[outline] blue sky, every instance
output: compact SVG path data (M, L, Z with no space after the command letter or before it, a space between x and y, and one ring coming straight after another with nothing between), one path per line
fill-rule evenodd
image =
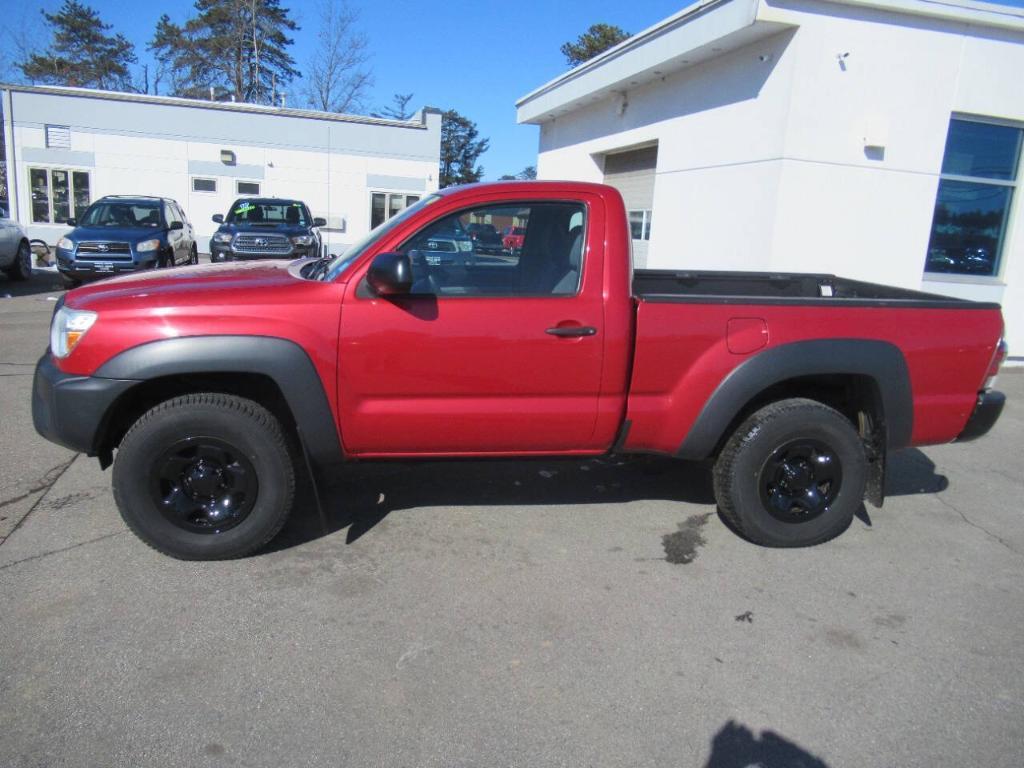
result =
M394 0L386 3L350 0L350 5L361 13L360 27L369 40L376 83L372 90L371 104L384 106L395 92L415 94L411 105L453 108L478 123L482 135L490 138L491 148L482 158L488 180L536 163L537 128L516 125L514 100L568 69L558 47L565 41L574 39L591 24L605 21L635 33L689 4L684 0L646 0L637 3L618 0L547 0L497 4L467 0L447 0L443 3ZM141 61L146 57L145 46L162 11L178 22L184 22L192 8L192 0L163 0L159 3L141 3L136 0L85 0L109 23L134 42ZM315 24L320 0L283 0L301 26L292 53L302 71L315 37ZM60 6L59 0L28 0L7 16L8 29L38 25L40 9L52 10ZM1002 4L1024 7L1024 0L1002 0ZM9 52L10 40L2 41Z

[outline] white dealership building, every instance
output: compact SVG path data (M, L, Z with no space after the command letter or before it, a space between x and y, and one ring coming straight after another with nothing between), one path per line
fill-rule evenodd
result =
M944 294L1003 303L1011 357L1024 356L1024 173L1021 149L1024 121L1024 10L958 0L703 0L687 7L518 100L518 122L540 125L538 177L610 182L623 191L632 222L635 265L650 268L828 272Z
M216 227L210 217L226 213L233 200L246 196L296 198L306 201L313 215L328 220L323 236L332 252L338 252L379 223L438 187L441 115L437 110L425 109L408 122L294 109L69 88L1 85L0 90L10 214L27 228L30 236L54 244L67 229L66 219L80 215L91 200L110 194L154 195L177 199L195 227L202 252Z

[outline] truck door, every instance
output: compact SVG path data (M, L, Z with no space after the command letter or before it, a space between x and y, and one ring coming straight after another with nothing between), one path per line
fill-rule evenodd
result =
M350 282L342 312L339 367L339 401L345 450L358 455L564 452L592 450L601 378L604 323L602 291L603 245L589 235L603 211L585 201L528 200L521 203L494 202L443 214L400 244L396 250L410 255L414 268L413 295L390 299L376 297L365 283L365 266ZM483 253L468 233L470 224L525 227L526 235L520 250Z

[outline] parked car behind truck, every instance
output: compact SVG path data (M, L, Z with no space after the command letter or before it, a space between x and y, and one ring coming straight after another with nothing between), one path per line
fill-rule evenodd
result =
M232 204L226 218L222 214L213 215L213 221L221 225L210 240L211 260L215 262L241 260L293 258L322 255L322 239L319 228L326 225L325 219L313 217L303 201L272 198L241 198Z
M387 221L337 259L272 261L256 266L222 265L191 271L185 281L166 273L132 276L70 292L52 320L50 348L37 365L33 397L34 425L47 438L112 464L114 495L125 522L149 545L176 558L208 559L240 556L263 547L280 529L292 508L296 472L309 471L321 503L344 461L653 453L689 460L714 459L714 489L721 512L749 539L770 546L811 546L843 531L864 499L882 504L886 456L894 449L978 438L997 420L1005 398L991 387L1005 352L999 307L823 275L631 270L629 229L621 195L610 187L582 183L522 182L445 189ZM481 220L514 217L528 221L517 256L456 270L412 257L423 236Z
M68 219L66 223L74 229L59 240L56 249L58 271L69 288L87 281L141 270L199 263L193 227L175 200L157 197L110 195L93 202L79 219Z
M10 219L6 207L0 206L0 269L12 280L26 280L32 275L32 269L30 243L27 234L17 221Z

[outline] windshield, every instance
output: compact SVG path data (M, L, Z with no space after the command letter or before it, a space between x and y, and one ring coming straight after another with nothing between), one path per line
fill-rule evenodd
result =
M325 282L331 281L343 273L360 255L364 253L381 238L412 215L414 215L425 207L439 200L441 196L436 194L425 197L413 205L406 208L400 213L392 217L371 231L363 238L355 243L342 255L336 258L322 278Z
M79 226L94 227L144 227L159 228L161 224L160 202L106 202L102 201L96 203L89 208L79 222Z
M242 200L236 202L232 207L226 219L228 223L239 223L272 226L296 226L309 227L311 223L304 204L300 202L283 200L270 202L266 201Z

